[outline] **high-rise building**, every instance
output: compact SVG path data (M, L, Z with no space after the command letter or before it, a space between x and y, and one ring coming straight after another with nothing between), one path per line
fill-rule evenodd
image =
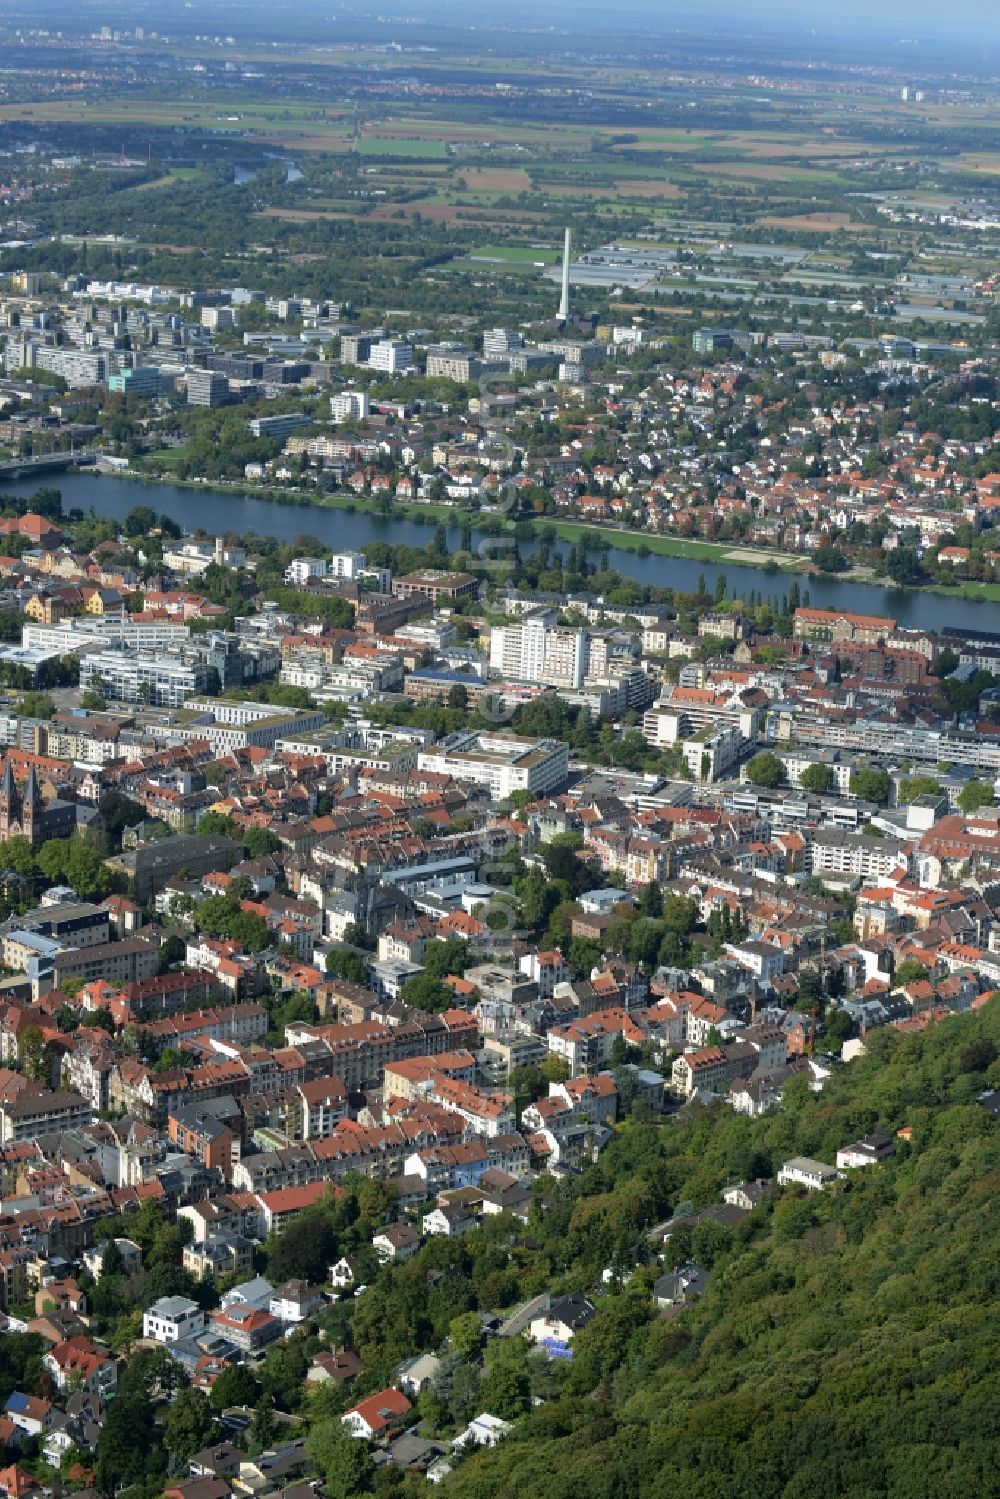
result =
M336 423L347 419L365 420L370 415L370 403L368 393L364 391L343 391L330 398L331 416Z
M216 371L191 368L186 373L187 404L208 407L219 406L228 402L230 393L229 379Z
M484 331L483 340L483 351L486 358L502 356L524 348L524 337L518 332L501 328Z
M375 341L370 334L343 334L341 338L340 358L342 363L360 365L367 363L373 345Z
M531 681L558 688L579 689L588 671L588 635L584 629L555 624L552 610L538 610L511 624L496 626L491 630L490 651L490 668L504 678Z
M110 391L145 398L154 398L160 394L162 387L162 379L159 369L153 366L141 366L122 369L108 376L108 386Z
M413 365L413 352L411 346L403 340L384 339L373 345L368 358L369 367L383 373L392 374L400 373Z

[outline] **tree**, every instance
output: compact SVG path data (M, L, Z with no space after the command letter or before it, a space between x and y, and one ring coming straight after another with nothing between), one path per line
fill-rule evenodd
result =
M69 841L66 863L66 877L73 888L85 901L103 898L110 892L112 883L110 871L106 867L103 854L99 848L85 836L72 836Z
M851 774L849 785L850 793L859 799L881 804L887 801L891 786L890 775L885 771L869 767L860 767Z
M558 834L548 845L543 845L540 851L550 880L564 882L574 897L594 887L595 882L594 867L578 857L578 851L583 847L582 838L577 833Z
M525 926L536 932L543 929L561 902L560 887L548 880L545 875L537 866L533 866L514 881L514 891L520 906L522 918Z
M285 1227L281 1235L268 1241L268 1271L273 1282L277 1284L295 1277L319 1285L327 1281L329 1268L338 1258L339 1249L337 1237L330 1219L321 1208L299 1214Z
M974 813L981 807L985 805L992 805L994 798L992 788L978 780L972 780L967 783L958 794L958 804L962 812L969 816Z
M460 938L451 938L444 940L437 940L429 943L425 951L424 960L425 974L435 978L442 978L447 975L461 976L469 965L470 955L468 943Z
M221 812L209 811L202 816L198 823L198 834L209 834L231 838L237 836L237 828L231 817Z
M325 965L328 973L343 980L360 985L367 984L367 964L363 954L347 948L335 949L329 951L326 956Z
M919 982L927 978L929 972L918 960L910 958L905 960L899 964L894 973L894 984L895 988L901 988L913 983Z
M399 993L401 1002L417 1010L429 1013L441 1013L453 1006L455 997L453 991L440 980L425 972L410 979L403 985Z
M163 1451L157 1439L152 1402L146 1394L119 1390L115 1400L109 1403L104 1423L97 1440L95 1482L102 1494L112 1497L119 1488L142 1484L147 1477L164 1469Z
M197 929L214 936L229 938L251 953L261 951L270 944L271 935L265 918L252 911L243 910L238 899L228 893L221 896L209 896L194 907L193 918Z
M784 779L784 765L777 755L769 751L762 751L751 758L746 765L747 775L752 784L768 789L773 789L779 786Z
M530 1398L530 1378L523 1346L514 1344L510 1351L498 1349L480 1385L480 1394L482 1406L487 1412L504 1420L513 1421L525 1412Z
M799 779L800 786L805 790L817 794L826 794L833 788L835 778L832 767L822 763L815 763L808 766L802 773Z
M543 1082L547 1085L554 1082L562 1082L567 1080L570 1074L569 1064L565 1058L550 1051L540 1062L538 1069Z
M55 712L55 702L51 696L43 692L29 691L24 693L17 706L17 712L19 716L45 720L51 719Z
M814 554L815 563L820 570L829 573L840 573L849 569L850 565L849 558L838 548L831 546L825 546L819 548Z
M952 647L945 647L933 658L930 669L931 674L940 679L948 677L957 669L960 663L960 656Z
M204 1392L192 1386L178 1393L171 1405L164 1421L163 1436L165 1446L170 1453L186 1460L211 1443L217 1429L209 1398Z
M250 1447L253 1452L259 1452L268 1447L274 1439L278 1429L274 1413L274 1400L270 1394L266 1393L261 1396L255 1408L248 1435Z
M640 896L638 909L641 915L648 918L657 919L663 915L663 898L662 891L657 881L653 880L645 885Z
M140 505L132 508L126 515L122 524L124 534L129 537L142 538L148 538L150 534L157 526L157 514L150 506Z
M102 796L98 804L98 809L105 832L111 845L116 848L121 847L121 834L125 828L139 826L147 817L146 809L125 794L115 791L109 791Z
M941 791L940 783L933 777L925 775L902 777L897 784L897 800L900 805L908 805L921 796L928 795L938 795Z
M253 827L246 831L243 838L244 846L249 857L255 860L262 859L281 850L282 846L280 838L267 828Z
M307 1451L311 1460L323 1475L325 1499L352 1499L356 1495L368 1492L374 1487L375 1466L367 1444L352 1436L338 1418L316 1422L306 1438Z
M885 563L886 573L895 584L912 584L920 581L924 575L924 568L916 552L911 547L899 547L888 553Z
M18 1054L20 1067L25 1076L34 1082L48 1083L50 1079L51 1062L45 1037L39 1025L31 1024L21 1034L18 1044Z
M159 952L159 958L158 967L161 974L167 972L175 964L183 961L186 953L186 947L183 939L177 933L172 933L162 942Z
M37 873L37 863L30 841L22 835L18 834L0 843L0 868L12 871L29 879Z
M168 1400L188 1383L188 1376L183 1368L163 1346L151 1349L145 1348L135 1351L120 1372L118 1383L118 1396L139 1395L145 1400ZM129 1225L130 1235L138 1242L142 1243L133 1218ZM120 1231L121 1219L113 1219L115 1231Z
M255 1406L260 1397L261 1391L259 1383L250 1368L246 1364L228 1365L212 1384L209 1397L212 1409L219 1413L229 1407L248 1407Z
M449 690L447 697L447 706L451 709L464 710L468 708L468 690L462 683L456 683Z
M453 1351L465 1360L472 1360L481 1352L485 1338L483 1326L479 1314L470 1311L452 1319L449 1330L449 1340Z

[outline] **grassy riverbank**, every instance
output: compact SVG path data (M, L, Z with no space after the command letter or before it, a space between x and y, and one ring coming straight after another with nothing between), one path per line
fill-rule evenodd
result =
M823 578L847 584L861 583L878 588L935 595L975 602L1000 603L1000 583L966 582L953 587L938 584L906 585L860 573L825 574L817 571L806 559L762 548L632 531L612 526L602 526L556 517L543 516L521 521L537 540L547 536L573 544L585 543L591 553L607 550L643 557L660 556L683 559L702 565L754 567L773 575ZM234 497L265 501L283 509L339 510L385 519L457 527L466 524L481 532L497 519L496 512L469 510L444 503L394 504L388 513L370 498L342 492L320 495L311 490L295 491L257 486L241 481L214 481L210 484L137 470L113 471L108 476L199 491L208 489ZM510 534L509 524L495 534Z
M574 544L584 543L592 550L615 550L641 556L662 555L715 565L749 565L766 569L771 561L778 572L808 574L808 566L784 552L769 557L765 548L754 548L745 560L738 555L738 545L638 532L612 526L601 526L548 516L522 519L520 524L529 526L537 539L547 534ZM394 503L391 512L384 512L370 499L340 492L323 495L310 491L297 492L255 486L244 482L218 480L206 485L167 473L162 475L138 470L114 471L122 478L167 484L194 490L209 488L234 496L271 502L282 508L340 509L353 513L369 514L389 520L404 519L418 524L431 520L455 527L468 523L473 529L487 530L496 513L465 509L444 503L424 502L417 504Z

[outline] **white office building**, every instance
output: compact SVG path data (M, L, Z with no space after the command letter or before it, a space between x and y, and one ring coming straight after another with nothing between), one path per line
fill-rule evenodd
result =
M178 654L144 654L137 651L109 646L104 652L84 656L81 661L80 686L83 691L94 688L110 699L128 702L146 702L156 706L178 708L184 706L195 694L206 691L208 684L208 669L204 664L185 660Z
M563 786L568 774L568 746L564 743L547 739L538 740L509 735L458 731L418 755L418 768L486 786L494 800L503 800L519 789L539 796Z
M501 328L484 331L483 340L483 351L485 356L490 357L502 356L524 348L524 340L522 335L518 332Z
M127 617L90 616L67 619L54 626L30 622L22 628L22 646L33 649L56 650L69 654L81 651L101 650L110 645L118 645L145 651L175 650L186 644L190 637L189 626L180 622L159 620L136 622Z
M403 340L383 339L372 346L368 361L369 367L382 373L391 374L401 373L413 366L413 352L411 346Z

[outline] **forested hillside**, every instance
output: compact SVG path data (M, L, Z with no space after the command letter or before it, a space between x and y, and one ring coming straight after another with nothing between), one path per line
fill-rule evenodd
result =
M876 1125L913 1129L894 1159L812 1197L789 1190L751 1216L734 1234L713 1224L694 1229L695 1250L713 1269L704 1299L672 1318L658 1316L649 1293L651 1271L641 1270L576 1338L559 1394L523 1417L503 1445L466 1458L446 1484L452 1499L630 1497L701 1499L883 1495L942 1499L995 1492L1000 1381L996 1361L1000 1166L996 1123L976 1097L999 1082L1000 1004L994 1001L977 1017L961 1017L912 1037L885 1030L869 1038L869 1055L840 1071L821 1097L801 1093L784 1113L750 1124L712 1109L675 1128L628 1126L589 1175L565 1226L568 1279L586 1282L596 1246L619 1255L649 1199L706 1201L725 1177L775 1167L789 1154L806 1153L832 1162L836 1148Z

